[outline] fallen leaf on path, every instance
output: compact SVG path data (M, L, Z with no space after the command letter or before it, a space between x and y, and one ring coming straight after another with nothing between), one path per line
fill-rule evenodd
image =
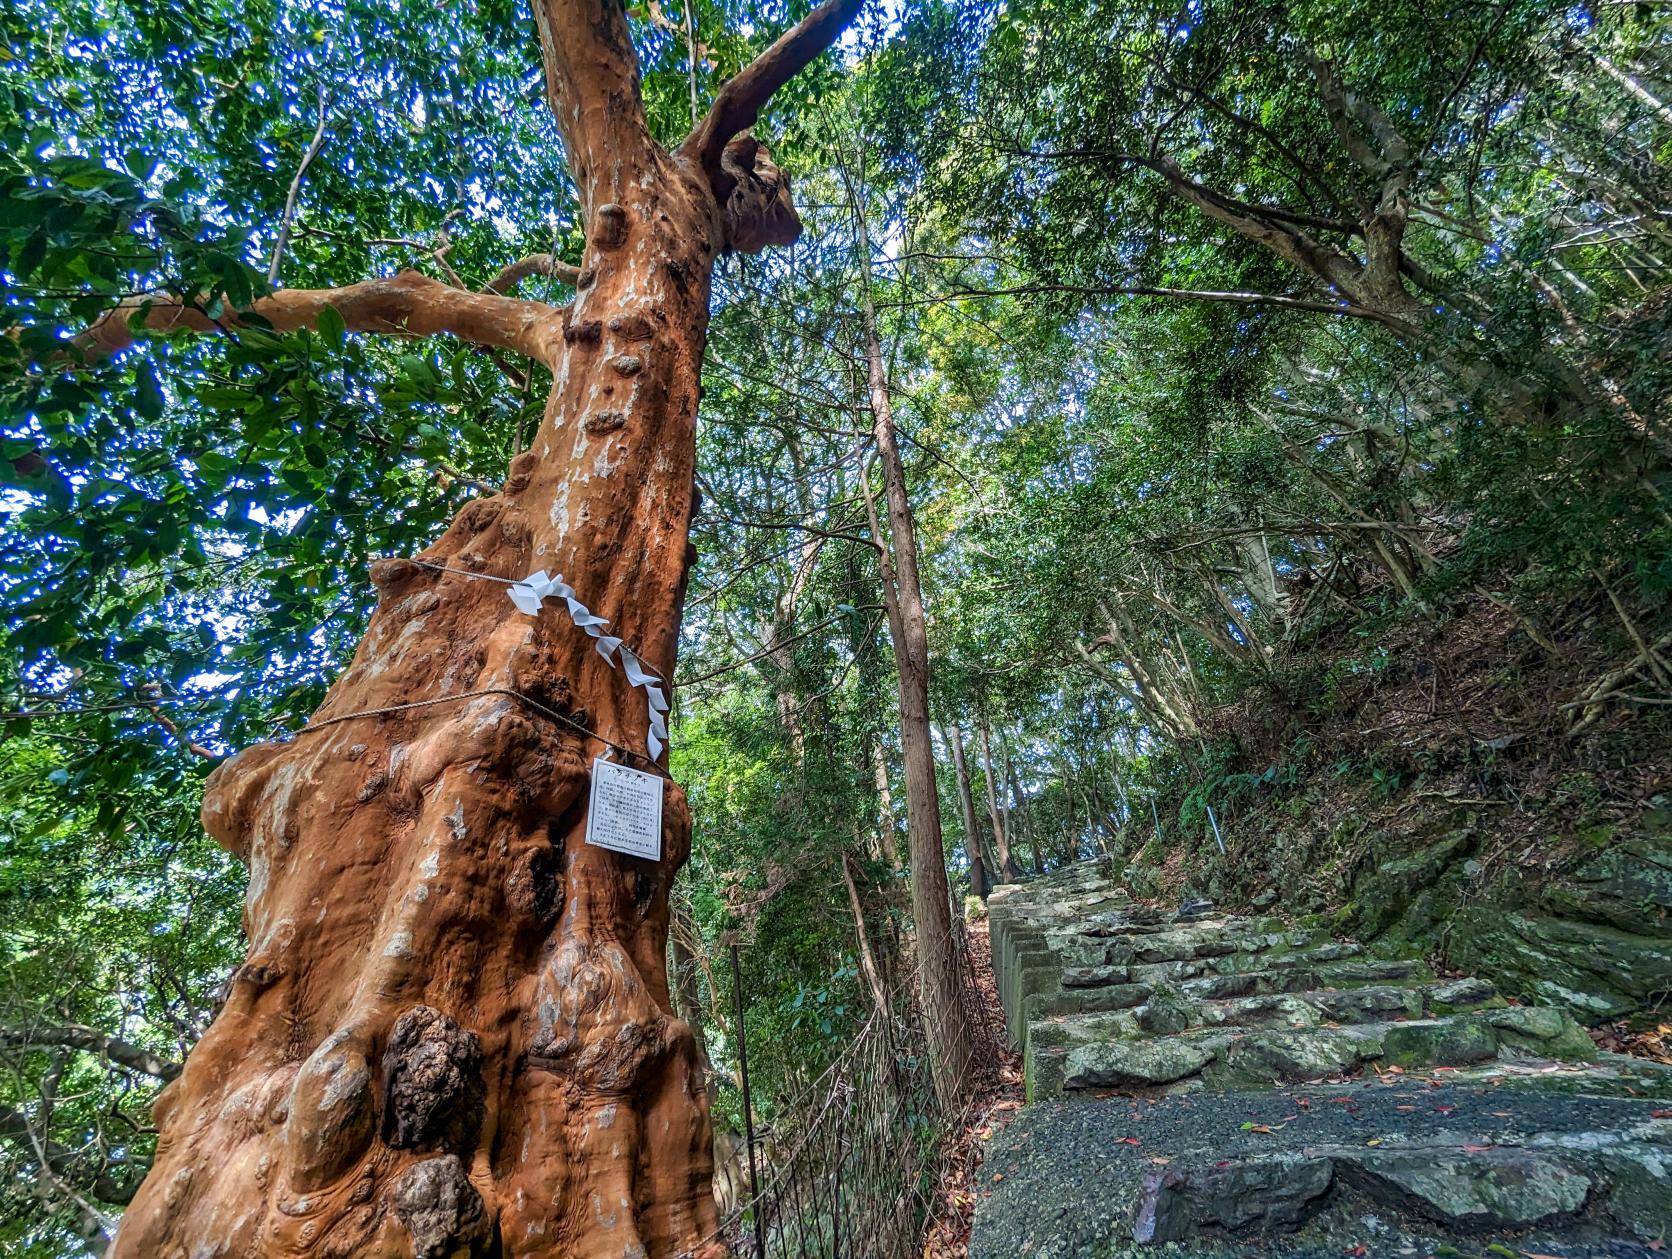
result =
M1489 1151L1496 1147L1491 1144L1478 1144L1466 1143L1461 1147L1465 1152L1472 1153L1477 1153Z
M1132 1136L1117 1138L1117 1143L1134 1146L1141 1145L1140 1139Z
M1155 1156L1148 1160L1153 1164L1167 1166L1172 1161L1169 1157L1161 1156Z

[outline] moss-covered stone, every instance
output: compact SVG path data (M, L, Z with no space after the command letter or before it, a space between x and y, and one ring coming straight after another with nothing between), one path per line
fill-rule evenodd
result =
M1383 1040L1385 1061L1403 1067L1434 1066L1462 1066L1491 1059L1498 1053L1498 1040L1491 1025L1477 1020L1450 1018L1394 1024L1387 1029Z
M1117 1086L1169 1084L1195 1074L1217 1056L1212 1045L1176 1038L1158 1040L1078 1046L1068 1052L1063 1086L1072 1089Z
M1337 1029L1316 1028L1303 1030L1270 1030L1253 1033L1234 1043L1224 1056L1227 1072L1214 1080L1216 1087L1233 1087L1243 1082L1258 1086L1276 1081L1303 1080L1342 1074L1382 1055L1382 1040L1376 1029Z
M1512 1007L1487 1013L1483 1018L1496 1030L1499 1040L1506 1046L1531 1054L1567 1060L1588 1061L1597 1057L1597 1051L1589 1036L1565 1010L1546 1007Z
M1598 1161L1605 1174L1609 1187L1604 1206L1605 1212L1614 1223L1646 1243L1664 1237L1672 1217L1672 1148L1657 1146L1603 1151L1598 1156Z
M1195 1022L1196 1005L1175 989L1165 985L1154 988L1148 1001L1135 1012L1139 1027L1151 1035L1168 1035L1184 1031Z
M1441 1156L1429 1150L1419 1154L1369 1152L1356 1160L1360 1174L1388 1200L1399 1206L1410 1205L1440 1222L1472 1228L1522 1228L1579 1211L1593 1188L1589 1177L1555 1159L1517 1150Z
M1653 996L1672 991L1672 933L1648 937L1599 923L1478 907L1459 915L1447 949L1454 964L1487 975L1513 991L1558 1004L1589 1020L1618 1017L1644 1006Z
M1413 901L1428 892L1449 868L1465 859L1474 848L1475 838L1472 832L1462 831L1424 845L1410 855L1384 862L1373 873L1355 883L1353 899L1355 911L1348 926L1362 937L1371 938L1382 934L1402 919L1408 918ZM1430 911L1419 916L1426 921L1434 916ZM1418 930L1421 924L1411 924Z
M1430 987L1424 994L1427 1014L1438 1016L1472 1010L1504 1007L1505 1003L1492 984L1474 977L1468 977Z

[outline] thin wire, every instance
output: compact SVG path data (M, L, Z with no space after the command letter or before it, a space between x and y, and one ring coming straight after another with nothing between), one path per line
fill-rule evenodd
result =
M446 703L493 695L504 695L521 701L550 719L567 726L581 735L615 750L628 759L628 765L640 761L650 764L654 772L671 780L671 775L641 753L636 752L603 736L521 692L505 687L488 687L429 699L357 711L310 722L293 733L298 736L356 719L389 715Z
M498 582L508 585L519 585L522 579L517 579L452 567L414 558L402 557L383 557L405 559L418 566L442 572Z

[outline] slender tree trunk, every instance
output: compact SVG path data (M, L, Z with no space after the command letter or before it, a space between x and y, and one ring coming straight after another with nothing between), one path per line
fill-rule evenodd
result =
M713 1077L709 1067L709 1055L702 1015L702 1006L697 962L686 941L685 932L671 928L668 935L672 988L676 1011L691 1028L699 1059L706 1076ZM670 918L681 916L687 929L692 926L686 912L676 908L670 910Z
M887 497L888 533L885 541L871 501L873 535L884 548L880 554L885 600L896 664L906 788L913 918L917 944L918 984L939 1091L948 1098L961 1094L970 1062L970 1043L959 972L960 960L953 934L929 712L929 654L916 538L869 281L871 251L862 199L853 197L860 259L864 275L861 312L870 411Z
M1061 781L1064 789L1066 818L1064 842L1067 854L1066 863L1071 864L1078 861L1080 849L1075 823L1073 791L1070 774L1066 766L1061 771Z
M988 864L985 857L982 835L977 821L961 731L957 725L947 727L948 742L951 748L957 780L961 813L965 834L965 844L971 865L971 890L974 895L986 900L990 890Z
M874 736L868 740L873 782L878 798L878 833L881 852L891 868L897 872L902 869L897 833L897 822L886 758L880 737Z
M865 918L852 867L852 858L845 851L841 858L843 876L855 929L860 968L880 1017L889 1018L890 1010L885 987L872 948L865 922Z
M1040 841L1035 829L1027 798L1022 793L1009 750L1001 745L1005 776L1009 790L1009 802L1006 807L1006 820L1020 818L1022 833L1027 839L1033 874L1037 876L1044 874L1044 864Z
M998 878L1002 881L1013 882L1020 879L1021 873L1014 860L1006 828L999 809L988 726L984 716L978 716L976 728L982 760L986 800L998 862Z
M698 388L715 254L791 242L799 229L781 175L752 140L735 141L773 91L832 40L860 0L830 0L721 92L704 123L673 153L649 139L626 16L614 0L535 0L547 85L589 232L574 307L560 310L483 294L431 295L414 280L368 282L366 303L406 302L397 317L364 308L340 312L353 330L445 331L530 352L554 371L541 428L498 493L471 503L423 555L374 565L378 603L365 638L307 730L287 742L257 745L220 765L205 789L204 826L250 868L244 924L250 947L222 1011L156 1105L159 1149L112 1249L119 1259L175 1259L184 1255L412 1257L719 1256L709 1120L693 1029L674 1014L665 971L669 885L689 852L690 818L683 791L665 782L659 862L586 845L590 765L605 741L642 751L650 720L645 698L555 604L530 617L513 607L499 578L556 570L652 670L671 676L689 562ZM100 349L130 329L101 327ZM171 312L156 307L140 318L157 327Z

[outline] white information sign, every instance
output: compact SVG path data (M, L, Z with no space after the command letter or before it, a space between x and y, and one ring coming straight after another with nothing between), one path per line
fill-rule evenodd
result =
M601 757L593 761L587 828L585 843L650 860L659 860L661 855L661 828L664 788L661 776L640 771Z

